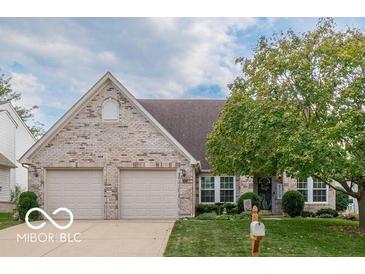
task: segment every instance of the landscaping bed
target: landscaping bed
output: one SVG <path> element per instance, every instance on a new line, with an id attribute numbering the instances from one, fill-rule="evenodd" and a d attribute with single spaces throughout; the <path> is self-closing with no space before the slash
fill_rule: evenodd
<path id="1" fill-rule="evenodd" d="M 357 233 L 358 222 L 354 221 L 349 221 L 336 218 L 329 219 L 315 218 L 286 218 L 273 220 L 265 219 L 263 221 L 266 227 L 266 235 L 261 243 L 260 256 L 365 256 L 365 235 L 361 235 Z M 165 251 L 165 256 L 251 256 L 251 243 L 249 235 L 249 230 L 250 218 L 245 219 L 219 220 L 200 220 L 196 219 L 182 220 L 178 220 L 175 224 Z"/>

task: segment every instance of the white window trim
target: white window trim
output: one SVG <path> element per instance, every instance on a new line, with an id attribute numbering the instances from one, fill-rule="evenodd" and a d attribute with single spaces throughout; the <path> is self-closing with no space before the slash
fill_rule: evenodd
<path id="1" fill-rule="evenodd" d="M 116 99 L 109 97 L 110 98 L 105 99 L 102 104 L 101 113 L 103 123 L 104 122 L 115 122 L 119 121 L 120 117 L 120 105 L 118 101 Z M 116 104 L 118 108 L 117 113 L 117 118 L 105 118 L 104 115 L 104 108 L 106 103 L 109 103 L 107 102 L 112 102 Z"/>
<path id="2" fill-rule="evenodd" d="M 308 201 L 304 203 L 307 204 L 328 204 L 329 198 L 329 188 L 327 184 L 326 186 L 326 201 L 322 201 L 316 202 L 313 201 L 313 179 L 312 177 L 308 177 L 307 180 L 307 191 Z"/>
<path id="3" fill-rule="evenodd" d="M 236 177 L 234 176 L 225 175 L 219 176 L 206 175 L 202 175 L 200 176 L 199 177 L 199 203 L 204 204 L 210 204 L 221 203 L 220 200 L 220 177 L 233 177 L 233 201 L 232 203 L 236 204 Z M 202 202 L 201 199 L 201 190 L 202 177 L 214 177 L 214 194 L 215 201 L 213 202 Z"/>

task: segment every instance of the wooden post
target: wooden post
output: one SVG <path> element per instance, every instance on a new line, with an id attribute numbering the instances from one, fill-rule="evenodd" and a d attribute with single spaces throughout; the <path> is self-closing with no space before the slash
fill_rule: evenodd
<path id="1" fill-rule="evenodd" d="M 264 236 L 257 236 L 251 235 L 252 249 L 252 256 L 254 257 L 258 257 L 259 255 L 259 248 L 260 242 L 263 237 Z M 258 222 L 259 218 L 258 212 L 258 208 L 255 206 L 253 206 L 252 211 L 252 222 Z"/>

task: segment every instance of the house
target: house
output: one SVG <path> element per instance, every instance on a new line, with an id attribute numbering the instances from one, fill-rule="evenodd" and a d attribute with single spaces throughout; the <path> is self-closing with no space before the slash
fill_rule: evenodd
<path id="1" fill-rule="evenodd" d="M 29 189 L 37 193 L 40 205 L 49 213 L 59 207 L 66 207 L 72 210 L 76 219 L 162 218 L 190 217 L 194 215 L 196 204 L 201 203 L 230 202 L 235 203 L 240 194 L 247 191 L 255 191 L 262 197 L 265 208 L 275 213 L 281 213 L 281 194 L 289 189 L 297 189 L 297 181 L 285 176 L 277 177 L 264 176 L 256 177 L 213 176 L 208 163 L 205 158 L 205 146 L 206 138 L 224 105 L 224 100 L 137 100 L 109 71 L 39 140 L 22 156 L 21 162 L 29 168 Z M 333 191 L 312 180 L 299 183 L 300 191 L 307 193 L 308 207 L 313 210 L 322 206 L 333 206 Z"/>
<path id="2" fill-rule="evenodd" d="M 0 102 L 0 211 L 11 211 L 13 205 L 10 202 L 11 192 L 15 187 L 15 185 L 19 185 L 22 190 L 27 190 L 28 182 L 28 170 L 22 166 L 18 160 L 35 142 L 35 138 L 9 102 Z"/>

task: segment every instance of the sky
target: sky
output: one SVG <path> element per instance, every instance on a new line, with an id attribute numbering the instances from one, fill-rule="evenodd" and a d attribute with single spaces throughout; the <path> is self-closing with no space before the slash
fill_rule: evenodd
<path id="1" fill-rule="evenodd" d="M 227 85 L 240 75 L 240 67 L 234 63 L 237 57 L 250 57 L 261 35 L 270 36 L 276 32 L 286 31 L 290 28 L 297 32 L 312 30 L 317 22 L 318 18 L 23 18 L 0 18 L 0 72 L 10 78 L 13 90 L 22 93 L 22 100 L 15 104 L 28 107 L 35 105 L 40 107 L 35 113 L 35 120 L 40 121 L 48 129 L 100 78 L 109 70 L 136 98 L 203 98 L 224 99 L 230 94 Z M 365 18 L 336 18 L 337 28 L 342 29 L 347 26 L 365 29 Z"/>

